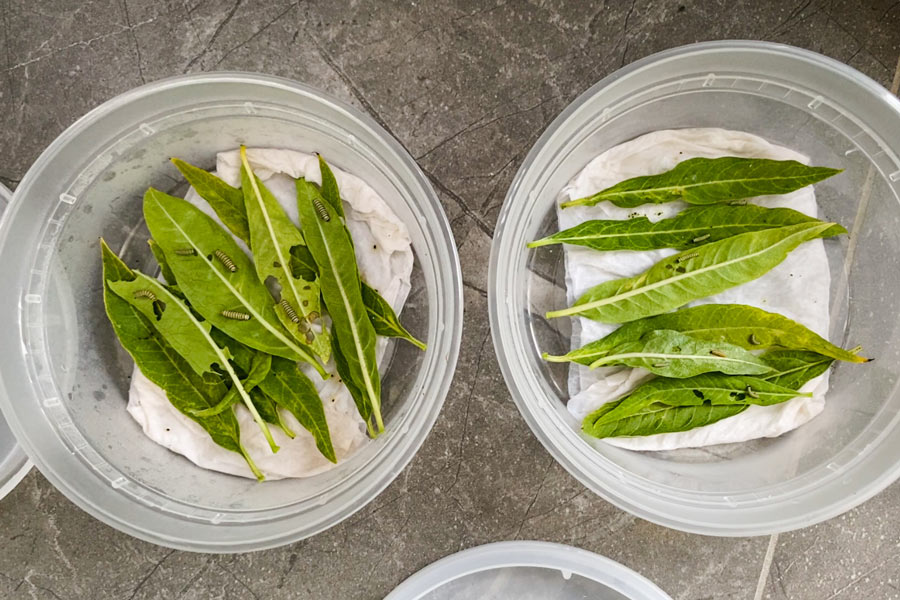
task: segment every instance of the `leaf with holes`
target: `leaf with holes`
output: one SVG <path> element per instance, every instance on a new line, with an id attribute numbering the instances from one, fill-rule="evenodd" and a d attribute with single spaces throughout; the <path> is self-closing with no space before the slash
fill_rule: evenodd
<path id="1" fill-rule="evenodd" d="M 257 277 L 252 262 L 237 245 L 232 237 L 210 217 L 186 201 L 150 188 L 144 196 L 144 215 L 152 236 L 169 259 L 169 266 L 177 279 L 180 289 L 188 298 L 192 307 L 210 323 L 236 340 L 260 351 L 295 360 L 303 360 L 315 366 L 324 379 L 328 374 L 306 346 L 299 344 L 283 327 L 275 311 L 271 294 Z"/>
<path id="2" fill-rule="evenodd" d="M 259 279 L 264 282 L 272 279 L 277 282 L 280 292 L 280 301 L 273 306 L 282 324 L 298 342 L 309 346 L 326 362 L 330 354 L 331 346 L 329 332 L 317 322 L 321 315 L 318 280 L 308 280 L 296 277 L 292 269 L 292 248 L 306 245 L 302 234 L 286 214 L 280 203 L 252 171 L 246 156 L 246 149 L 242 146 L 240 150 L 242 187 L 250 231 L 250 246 L 253 253 L 253 262 Z"/>
<path id="3" fill-rule="evenodd" d="M 110 290 L 140 312 L 153 328 L 186 362 L 198 376 L 213 375 L 224 372 L 226 377 L 237 390 L 245 404 L 262 430 L 274 453 L 278 450 L 269 430 L 253 406 L 249 396 L 229 360 L 232 356 L 228 347 L 221 347 L 212 339 L 209 322 L 198 320 L 187 305 L 158 281 L 134 270 L 133 279 L 107 280 L 106 284 Z"/>
<path id="4" fill-rule="evenodd" d="M 746 349 L 766 349 L 775 347 L 792 350 L 805 350 L 840 360 L 859 363 L 870 360 L 834 345 L 802 325 L 786 317 L 751 306 L 736 304 L 705 304 L 626 323 L 605 337 L 595 341 L 561 356 L 544 355 L 544 359 L 553 362 L 575 362 L 585 365 L 589 365 L 609 354 L 617 346 L 638 340 L 649 332 L 663 329 L 677 331 L 694 338 L 714 342 L 722 342 L 736 345 Z"/>
<path id="5" fill-rule="evenodd" d="M 655 378 L 641 385 L 622 399 L 605 404 L 583 419 L 582 430 L 593 437 L 635 436 L 674 431 L 682 431 L 717 421 L 740 412 L 749 405 L 769 406 L 783 402 L 799 396 L 810 396 L 756 377 L 739 375 L 706 374 L 686 379 Z"/>

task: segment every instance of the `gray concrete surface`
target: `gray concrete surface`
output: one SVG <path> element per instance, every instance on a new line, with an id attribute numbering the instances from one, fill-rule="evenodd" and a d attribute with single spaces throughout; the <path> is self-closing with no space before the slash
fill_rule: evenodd
<path id="1" fill-rule="evenodd" d="M 897 76 L 900 48 L 900 3 L 892 0 L 671 1 L 583 2 L 552 0 L 417 2 L 310 1 L 253 3 L 248 0 L 92 0 L 2 0 L 0 50 L 5 56 L 0 83 L 0 180 L 13 188 L 42 149 L 78 116 L 112 96 L 145 82 L 180 73 L 219 69 L 255 70 L 290 77 L 317 86 L 369 112 L 406 146 L 432 180 L 452 221 L 464 268 L 466 312 L 465 334 L 457 375 L 438 424 L 416 458 L 389 489 L 357 515 L 326 533 L 285 548 L 239 556 L 196 555 L 152 546 L 114 531 L 77 509 L 34 472 L 0 506 L 0 597 L 46 599 L 259 598 L 378 599 L 416 570 L 452 552 L 489 541 L 517 538 L 555 540 L 602 553 L 645 574 L 679 600 L 836 600 L 900 598 L 900 483 L 839 519 L 774 538 L 715 539 L 679 533 L 633 518 L 591 494 L 553 462 L 522 422 L 506 390 L 492 351 L 486 309 L 486 268 L 493 226 L 507 187 L 522 158 L 542 130 L 579 92 L 620 66 L 658 50 L 700 40 L 730 38 L 766 39 L 802 46 L 847 62 L 888 87 Z"/>

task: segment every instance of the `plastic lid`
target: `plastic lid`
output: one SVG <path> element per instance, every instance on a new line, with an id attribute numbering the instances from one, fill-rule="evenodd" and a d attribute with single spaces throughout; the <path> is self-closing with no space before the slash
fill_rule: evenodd
<path id="1" fill-rule="evenodd" d="M 671 600 L 670 596 L 641 575 L 610 559 L 581 549 L 554 543 L 530 541 L 514 541 L 489 544 L 463 551 L 440 560 L 413 575 L 387 596 L 386 600 L 446 600 L 464 598 L 476 598 L 480 600 L 580 600 L 587 598 L 594 600 Z"/>
<path id="2" fill-rule="evenodd" d="M 4 497 L 21 481 L 31 468 L 31 464 L 8 427 L 5 420 L 0 415 L 0 500 Z M 0 183 L 0 218 L 1 218 L 12 196 L 11 192 Z"/>

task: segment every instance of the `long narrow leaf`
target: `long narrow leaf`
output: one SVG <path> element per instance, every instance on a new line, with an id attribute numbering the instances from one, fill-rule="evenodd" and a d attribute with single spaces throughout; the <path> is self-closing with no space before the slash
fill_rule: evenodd
<path id="1" fill-rule="evenodd" d="M 629 208 L 649 203 L 662 203 L 679 200 L 694 204 L 710 204 L 765 195 L 785 194 L 835 175 L 842 170 L 823 167 L 811 167 L 795 161 L 782 161 L 754 158 L 723 157 L 714 159 L 704 158 L 695 158 L 683 161 L 671 170 L 661 174 L 628 179 L 588 197 L 562 203 L 563 208 L 576 205 L 593 205 L 602 201 L 610 201 L 617 206 Z"/>
<path id="2" fill-rule="evenodd" d="M 666 258 L 636 277 L 608 281 L 590 289 L 578 299 L 572 307 L 547 313 L 548 318 L 567 316 L 581 316 L 607 323 L 621 323 L 667 312 L 697 299 L 709 296 L 760 277 L 784 260 L 790 251 L 802 243 L 818 236 L 834 224 L 814 222 L 757 232 L 741 234 Z"/>

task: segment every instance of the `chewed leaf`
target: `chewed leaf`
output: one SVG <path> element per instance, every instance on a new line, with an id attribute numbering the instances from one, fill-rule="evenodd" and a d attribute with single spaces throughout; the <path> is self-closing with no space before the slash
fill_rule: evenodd
<path id="1" fill-rule="evenodd" d="M 804 242 L 817 237 L 834 224 L 830 223 L 812 222 L 762 231 L 741 234 L 666 258 L 636 277 L 613 280 L 592 287 L 580 297 L 572 307 L 547 313 L 547 317 L 580 316 L 607 323 L 621 323 L 659 314 L 678 308 L 694 300 L 713 295 L 760 277 L 783 261 L 792 250 Z"/>
<path id="2" fill-rule="evenodd" d="M 810 396 L 756 377 L 739 375 L 705 374 L 685 379 L 675 379 L 660 377 L 648 381 L 620 400 L 605 404 L 584 419 L 582 428 L 585 433 L 602 437 L 610 437 L 610 425 L 645 413 L 652 407 L 660 405 L 676 408 L 681 407 L 717 406 L 736 407 L 751 405 L 767 406 L 781 403 L 799 396 Z"/>
<path id="3" fill-rule="evenodd" d="M 191 366 L 156 330 L 140 310 L 111 290 L 110 283 L 136 281 L 136 276 L 109 248 L 101 239 L 103 261 L 104 301 L 108 317 L 120 342 L 145 377 L 164 390 L 168 399 L 177 410 L 201 426 L 216 444 L 225 449 L 241 454 L 256 477 L 262 481 L 263 476 L 241 443 L 238 421 L 233 411 L 229 410 L 207 418 L 199 418 L 192 415 L 193 411 L 215 406 L 226 393 L 225 385 L 219 377 L 202 377 L 196 374 Z"/>
<path id="4" fill-rule="evenodd" d="M 145 194 L 144 215 L 153 238 L 163 250 L 181 289 L 189 299 L 192 307 L 211 324 L 238 341 L 263 352 L 296 360 L 303 360 L 315 366 L 324 378 L 328 374 L 307 348 L 292 338 L 279 321 L 270 292 L 258 279 L 252 262 L 237 245 L 232 237 L 211 218 L 185 200 L 168 195 L 152 188 Z"/>
<path id="5" fill-rule="evenodd" d="M 279 202 L 263 183 L 252 171 L 246 156 L 246 149 L 242 146 L 240 151 L 242 188 L 250 230 L 250 244 L 253 254 L 253 261 L 259 280 L 264 282 L 271 278 L 277 281 L 280 291 L 279 303 L 272 300 L 276 314 L 284 327 L 298 343 L 311 347 L 323 360 L 327 360 L 331 349 L 329 334 L 326 328 L 310 326 L 310 322 L 321 314 L 319 287 L 317 280 L 308 280 L 294 276 L 291 248 L 304 246 L 305 242 L 300 231 L 287 215 Z"/>
<path id="6" fill-rule="evenodd" d="M 213 340 L 209 323 L 198 319 L 184 302 L 158 281 L 138 272 L 134 272 L 134 280 L 106 281 L 109 288 L 141 313 L 153 327 L 188 363 L 197 375 L 212 374 L 222 371 L 237 391 L 264 434 L 273 452 L 278 450 L 269 430 L 253 406 L 248 394 L 229 360 L 232 356 L 230 349 L 221 347 Z"/>
<path id="7" fill-rule="evenodd" d="M 719 341 L 736 345 L 749 350 L 777 347 L 789 350 L 804 350 L 841 360 L 853 362 L 864 362 L 868 359 L 834 345 L 802 325 L 786 317 L 751 306 L 736 304 L 705 304 L 626 323 L 605 337 L 590 343 L 563 356 L 543 356 L 548 360 L 555 362 L 569 361 L 589 365 L 609 354 L 612 349 L 622 344 L 638 340 L 648 332 L 664 329 L 677 331 L 694 338 L 715 342 Z"/>
<path id="8" fill-rule="evenodd" d="M 694 204 L 710 204 L 759 196 L 785 194 L 838 174 L 842 170 L 824 167 L 811 167 L 795 161 L 780 161 L 756 158 L 723 157 L 714 159 L 704 158 L 695 158 L 683 161 L 671 170 L 661 174 L 628 179 L 588 197 L 565 202 L 561 206 L 592 205 L 602 201 L 610 201 L 617 206 L 628 208 L 650 203 L 662 203 L 679 200 Z"/>
<path id="9" fill-rule="evenodd" d="M 558 233 L 527 244 L 531 248 L 560 243 L 583 246 L 600 251 L 629 250 L 642 251 L 666 248 L 687 249 L 714 242 L 739 234 L 770 229 L 802 223 L 821 222 L 800 212 L 787 208 L 768 208 L 752 205 L 716 205 L 688 208 L 674 217 L 654 222 L 643 216 L 622 220 L 590 220 Z M 819 237 L 828 237 L 847 233 L 841 225 L 834 225 L 820 233 Z"/>
<path id="10" fill-rule="evenodd" d="M 640 340 L 624 343 L 612 349 L 610 353 L 592 363 L 591 368 L 610 365 L 621 365 L 643 368 L 661 376 L 677 378 L 684 378 L 711 372 L 756 375 L 771 372 L 773 368 L 761 359 L 750 352 L 738 346 L 722 342 L 712 342 L 699 340 L 673 330 L 657 330 L 645 334 Z"/>

